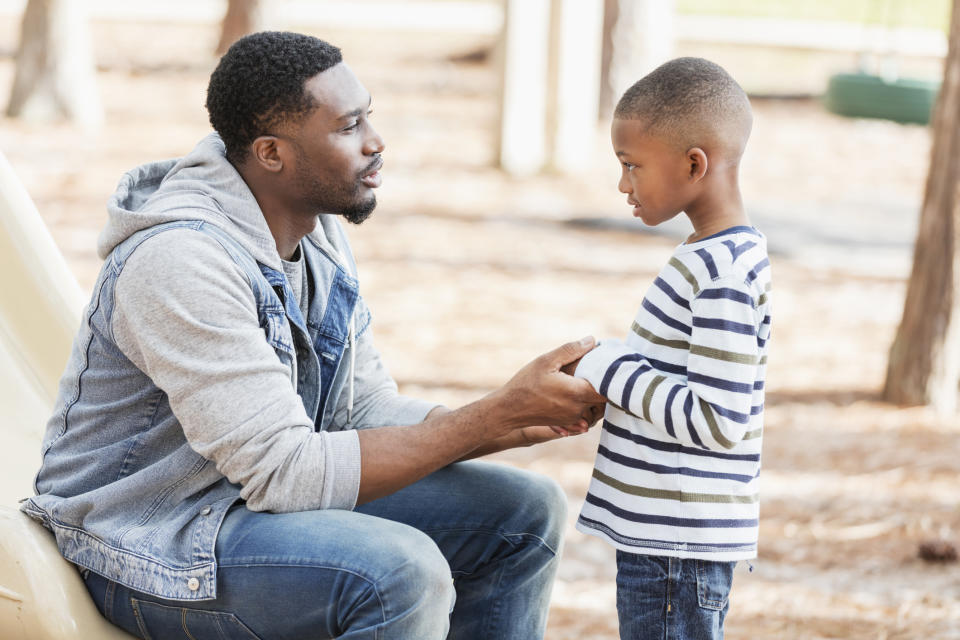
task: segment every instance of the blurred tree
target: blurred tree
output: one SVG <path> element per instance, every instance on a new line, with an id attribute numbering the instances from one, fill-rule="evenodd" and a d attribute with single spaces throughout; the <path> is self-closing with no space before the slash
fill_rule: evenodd
<path id="1" fill-rule="evenodd" d="M 103 112 L 96 84 L 95 68 L 83 0 L 29 0 L 24 11 L 21 26 L 21 38 L 16 60 L 15 78 L 6 112 L 8 116 L 41 121 L 63 119 L 86 125 L 96 125 L 102 122 Z"/>
<path id="2" fill-rule="evenodd" d="M 901 404 L 930 404 L 943 414 L 956 411 L 960 378 L 960 0 L 953 0 L 948 49 L 943 80 L 934 114 L 932 154 L 914 253 L 914 260 L 902 320 L 891 350 L 883 396 L 885 400 Z"/>
<path id="3" fill-rule="evenodd" d="M 228 6 L 222 24 L 221 36 L 216 49 L 218 55 L 224 54 L 234 42 L 245 35 L 261 30 L 263 19 L 260 0 L 228 0 Z"/>
<path id="4" fill-rule="evenodd" d="M 639 79 L 673 56 L 675 0 L 604 0 L 603 41 L 599 106 L 602 118 L 609 116 L 623 92 Z"/>

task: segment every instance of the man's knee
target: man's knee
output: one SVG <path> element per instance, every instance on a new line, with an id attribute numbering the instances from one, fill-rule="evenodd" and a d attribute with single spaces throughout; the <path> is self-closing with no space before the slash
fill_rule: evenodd
<path id="1" fill-rule="evenodd" d="M 560 486 L 552 479 L 541 474 L 531 473 L 529 483 L 529 501 L 524 509 L 529 520 L 528 526 L 539 530 L 539 534 L 554 551 L 558 551 L 561 543 L 566 522 L 568 507 L 567 497 Z"/>
<path id="2" fill-rule="evenodd" d="M 379 569 L 376 581 L 376 588 L 386 610 L 397 612 L 419 609 L 435 610 L 431 615 L 448 615 L 453 608 L 455 593 L 450 567 L 437 546 L 425 533 L 406 527 L 401 535 L 385 535 L 378 540 L 382 546 L 384 564 Z"/>

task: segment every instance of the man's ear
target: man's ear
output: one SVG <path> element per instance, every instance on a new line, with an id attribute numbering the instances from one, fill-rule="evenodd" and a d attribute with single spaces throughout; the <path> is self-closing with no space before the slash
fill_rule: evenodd
<path id="1" fill-rule="evenodd" d="M 280 171 L 283 167 L 282 153 L 279 146 L 279 138 L 269 135 L 265 135 L 257 138 L 251 143 L 250 151 L 253 161 L 264 169 L 275 173 Z"/>
<path id="2" fill-rule="evenodd" d="M 689 178 L 694 182 L 698 182 L 706 175 L 708 167 L 708 161 L 707 156 L 703 149 L 698 147 L 693 147 L 687 151 L 687 158 L 689 170 Z"/>

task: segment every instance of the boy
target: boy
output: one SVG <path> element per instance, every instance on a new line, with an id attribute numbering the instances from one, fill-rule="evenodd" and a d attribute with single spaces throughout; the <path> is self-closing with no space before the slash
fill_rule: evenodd
<path id="1" fill-rule="evenodd" d="M 645 296 L 626 341 L 606 340 L 575 364 L 576 375 L 589 381 L 608 401 L 593 478 L 577 526 L 580 531 L 601 537 L 617 547 L 617 603 L 621 638 L 722 638 L 734 565 L 756 555 L 758 523 L 757 478 L 759 474 L 767 344 L 770 328 L 769 300 L 770 270 L 763 235 L 749 225 L 738 188 L 738 167 L 752 124 L 750 104 L 743 90 L 721 67 L 700 58 L 679 58 L 661 66 L 629 88 L 616 106 L 612 128 L 613 148 L 623 167 L 619 185 L 637 217 L 655 226 L 685 211 L 694 231 L 676 250 Z"/>

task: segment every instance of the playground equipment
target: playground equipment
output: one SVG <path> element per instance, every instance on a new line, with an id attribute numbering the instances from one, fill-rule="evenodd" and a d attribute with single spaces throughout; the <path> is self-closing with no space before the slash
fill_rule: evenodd
<path id="1" fill-rule="evenodd" d="M 927 124 L 930 120 L 940 85 L 940 81 L 900 77 L 895 31 L 888 26 L 873 32 L 884 42 L 879 47 L 885 48 L 878 57 L 871 49 L 879 48 L 865 44 L 860 56 L 859 70 L 854 73 L 839 73 L 831 76 L 824 98 L 824 104 L 830 111 L 844 116 L 887 119 L 903 123 Z M 885 8 L 889 17 L 891 8 L 902 8 L 902 2 L 885 2 Z M 875 7 L 875 2 L 870 4 L 871 9 Z"/>
<path id="2" fill-rule="evenodd" d="M 37 470 L 43 429 L 51 411 L 56 391 L 82 312 L 84 297 L 25 189 L 5 157 L 0 152 L 0 424 L 4 443 L 0 450 L 0 466 L 5 471 L 0 488 L 0 639 L 9 640 L 129 640 L 130 636 L 110 624 L 97 612 L 76 568 L 61 557 L 52 534 L 16 509 L 17 500 L 32 495 L 32 479 Z"/>

